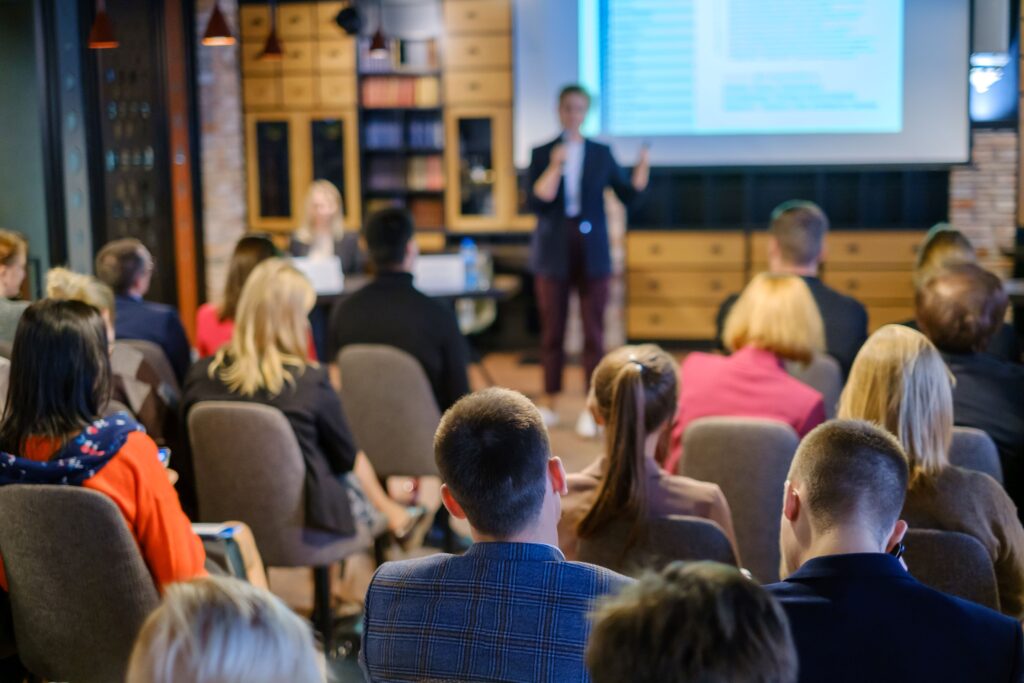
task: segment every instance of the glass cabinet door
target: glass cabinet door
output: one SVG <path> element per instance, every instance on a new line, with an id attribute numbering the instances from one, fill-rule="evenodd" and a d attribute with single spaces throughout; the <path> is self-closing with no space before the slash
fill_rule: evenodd
<path id="1" fill-rule="evenodd" d="M 446 190 L 446 203 L 449 227 L 455 231 L 483 231 L 508 229 L 505 205 L 509 193 L 508 182 L 501 170 L 511 167 L 508 121 L 508 111 L 496 108 L 453 108 L 445 113 L 448 145 L 446 152 L 448 183 Z"/>
<path id="2" fill-rule="evenodd" d="M 458 140 L 460 164 L 459 192 L 460 208 L 460 216 L 493 216 L 497 214 L 496 199 L 495 171 L 493 156 L 493 122 L 490 118 L 478 117 L 458 119 Z"/>
<path id="3" fill-rule="evenodd" d="M 260 218 L 289 218 L 292 213 L 290 180 L 291 176 L 289 146 L 289 122 L 285 120 L 265 120 L 256 122 L 255 129 L 258 205 Z"/>
<path id="4" fill-rule="evenodd" d="M 307 187 L 313 180 L 328 180 L 342 193 L 343 213 L 346 227 L 357 230 L 360 226 L 361 207 L 359 185 L 358 134 L 354 112 L 346 111 L 322 115 L 312 115 L 304 123 L 309 149 L 303 167 L 308 174 Z"/>

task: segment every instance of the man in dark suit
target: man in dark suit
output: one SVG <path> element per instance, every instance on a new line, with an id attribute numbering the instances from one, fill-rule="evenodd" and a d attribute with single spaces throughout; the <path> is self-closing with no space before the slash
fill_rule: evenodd
<path id="1" fill-rule="evenodd" d="M 114 290 L 116 309 L 115 330 L 117 338 L 149 341 L 161 347 L 180 384 L 191 362 L 190 346 L 178 313 L 172 306 L 147 301 L 143 298 L 149 290 L 154 264 L 152 256 L 146 247 L 137 239 L 128 238 L 111 241 L 98 252 L 95 261 L 96 276 Z"/>
<path id="2" fill-rule="evenodd" d="M 414 287 L 412 271 L 418 252 L 412 219 L 406 210 L 386 209 L 372 215 L 362 230 L 377 274 L 371 283 L 335 304 L 329 319 L 328 358 L 336 363 L 338 351 L 350 344 L 381 344 L 396 347 L 415 357 L 423 368 L 440 410 L 444 411 L 469 391 L 467 368 L 469 356 L 467 345 L 451 308 L 425 295 Z"/>
<path id="3" fill-rule="evenodd" d="M 828 217 L 813 201 L 791 200 L 781 204 L 773 210 L 771 218 L 769 248 L 769 267 L 771 272 L 798 275 L 806 282 L 817 304 L 824 324 L 827 353 L 837 359 L 846 377 L 857 353 L 867 337 L 867 312 L 861 303 L 830 288 L 819 279 L 818 274 L 823 257 L 824 239 L 829 227 Z M 721 349 L 725 320 L 739 295 L 733 294 L 724 301 L 718 312 L 716 342 Z"/>
<path id="4" fill-rule="evenodd" d="M 955 425 L 981 429 L 991 436 L 999 452 L 1007 492 L 1017 507 L 1019 517 L 1024 511 L 1024 365 L 999 359 L 986 352 L 990 341 L 1002 326 L 1009 300 L 997 276 L 972 263 L 950 265 L 926 279 L 918 289 L 916 300 L 916 315 L 919 328 L 938 348 L 956 379 L 953 391 Z"/>
<path id="5" fill-rule="evenodd" d="M 557 422 L 556 399 L 562 388 L 562 375 L 565 361 L 564 338 L 570 290 L 576 289 L 579 296 L 584 339 L 583 360 L 585 383 L 588 387 L 591 374 L 603 355 L 604 311 L 607 305 L 612 271 L 607 222 L 604 207 L 604 189 L 610 186 L 627 206 L 646 188 L 649 177 L 649 157 L 645 146 L 630 178 L 617 163 L 609 147 L 584 138 L 580 130 L 590 105 L 590 95 L 580 85 L 568 85 L 560 92 L 558 112 L 563 131 L 558 138 L 533 150 L 528 176 L 531 189 L 530 206 L 537 216 L 537 224 L 531 240 L 530 267 L 535 275 L 534 285 L 541 321 L 541 351 L 544 374 L 545 396 L 540 410 L 549 426 Z M 577 431 L 586 436 L 597 433 L 590 411 L 584 409 L 577 424 Z"/>
<path id="6" fill-rule="evenodd" d="M 480 681 L 590 681 L 583 661 L 590 627 L 589 613 L 598 597 L 618 591 L 631 581 L 607 569 L 566 560 L 558 548 L 557 524 L 561 513 L 560 497 L 567 493 L 566 475 L 559 459 L 551 456 L 547 433 L 537 408 L 522 393 L 494 388 L 472 394 L 458 401 L 443 417 L 435 436 L 434 453 L 444 483 L 442 502 L 454 517 L 469 520 L 474 543 L 463 556 L 444 554 L 383 564 L 373 577 L 366 598 L 362 659 L 369 681 L 471 680 Z"/>
<path id="7" fill-rule="evenodd" d="M 908 461 L 898 441 L 883 429 L 863 421 L 839 420 L 823 424 L 806 436 L 795 454 L 785 486 L 780 537 L 784 581 L 765 587 L 784 605 L 799 654 L 800 681 L 810 683 L 938 681 L 1024 681 L 1024 640 L 1019 622 L 979 605 L 935 591 L 916 581 L 899 559 L 907 526 L 900 518 L 908 480 Z M 912 573 L 914 548 L 907 550 Z"/>

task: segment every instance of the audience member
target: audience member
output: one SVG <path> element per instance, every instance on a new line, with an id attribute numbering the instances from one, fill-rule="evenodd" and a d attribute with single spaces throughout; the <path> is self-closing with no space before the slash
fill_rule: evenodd
<path id="1" fill-rule="evenodd" d="M 116 330 L 118 338 L 149 341 L 161 347 L 170 363 L 179 382 L 183 379 L 190 362 L 190 352 L 189 343 L 177 311 L 173 307 L 143 300 L 150 287 L 154 264 L 151 254 L 140 241 L 132 238 L 126 238 L 109 242 L 97 253 L 95 266 L 97 277 L 114 291 L 116 298 Z"/>
<path id="2" fill-rule="evenodd" d="M 687 426 L 695 419 L 712 416 L 756 417 L 777 420 L 792 426 L 800 437 L 825 420 L 824 401 L 820 393 L 790 376 L 784 368 L 783 360 L 792 360 L 807 363 L 823 348 L 823 323 L 809 289 L 802 279 L 793 275 L 761 273 L 754 278 L 731 308 L 724 330 L 724 344 L 733 354 L 727 357 L 703 353 L 690 353 L 682 365 L 679 404 L 672 436 L 671 451 L 665 464 L 666 471 L 674 472 L 682 454 L 682 438 Z"/>
<path id="3" fill-rule="evenodd" d="M 253 269 L 261 262 L 278 254 L 278 250 L 268 236 L 260 234 L 243 236 L 236 244 L 231 258 L 221 299 L 218 303 L 206 302 L 199 307 L 196 318 L 196 349 L 200 358 L 211 356 L 230 341 L 234 325 L 234 319 L 241 290 Z"/>
<path id="4" fill-rule="evenodd" d="M 306 526 L 345 535 L 372 528 L 375 514 L 383 513 L 391 530 L 402 540 L 423 514 L 422 509 L 407 509 L 387 496 L 366 456 L 357 449 L 343 413 L 341 403 L 323 368 L 307 358 L 308 316 L 317 296 L 305 276 L 283 259 L 270 258 L 257 265 L 241 290 L 231 342 L 210 358 L 197 362 L 189 371 L 184 387 L 183 410 L 185 417 L 198 402 L 214 400 L 247 401 L 277 407 L 288 420 L 298 440 L 306 465 Z M 373 507 L 362 502 L 364 494 Z"/>
<path id="5" fill-rule="evenodd" d="M 1002 612 L 1019 619 L 1024 618 L 1024 532 L 1013 502 L 999 484 L 986 474 L 950 465 L 948 457 L 954 414 L 950 374 L 937 350 L 921 333 L 899 325 L 887 325 L 875 332 L 860 350 L 841 398 L 838 415 L 842 418 L 867 420 L 884 427 L 899 439 L 909 462 L 909 486 L 901 516 L 912 526 L 966 533 L 978 539 L 989 553 L 996 575 Z"/>
<path id="6" fill-rule="evenodd" d="M 823 320 L 825 339 L 825 351 L 840 363 L 844 376 L 848 373 L 857 352 L 867 336 L 867 314 L 863 305 L 853 298 L 841 294 L 823 283 L 819 278 L 819 271 L 825 256 L 825 237 L 829 228 L 829 221 L 824 212 L 813 202 L 802 200 L 790 200 L 779 205 L 773 210 L 769 230 L 769 268 L 771 273 L 784 273 L 800 276 L 808 286 Z M 738 299 L 738 295 L 732 295 L 724 301 L 717 315 L 717 338 L 723 349 L 724 330 L 730 310 Z"/>
<path id="7" fill-rule="evenodd" d="M 524 396 L 506 389 L 488 389 L 460 399 L 443 417 L 434 441 L 435 458 L 443 480 L 442 497 L 452 516 L 469 521 L 475 542 L 462 557 L 444 554 L 385 564 L 377 570 L 367 597 L 362 657 L 371 681 L 414 680 L 588 681 L 583 656 L 589 630 L 588 614 L 596 597 L 622 589 L 630 580 L 602 568 L 566 561 L 557 547 L 561 496 L 566 493 L 566 475 L 559 459 L 551 456 L 547 433 L 538 409 Z"/>
<path id="8" fill-rule="evenodd" d="M 799 656 L 800 680 L 806 682 L 1021 681 L 1023 652 L 1021 623 L 976 604 L 941 593 L 916 582 L 899 560 L 907 524 L 899 519 L 909 478 L 907 459 L 897 439 L 869 422 L 838 420 L 824 424 L 805 437 L 795 455 L 785 487 L 780 537 L 784 581 L 767 587 L 786 609 Z"/>
<path id="9" fill-rule="evenodd" d="M 671 356 L 655 345 L 624 346 L 607 354 L 594 370 L 588 402 L 597 424 L 605 426 L 606 454 L 580 473 L 568 475 L 568 494 L 562 501 L 563 512 L 559 525 L 559 545 L 567 559 L 576 559 L 578 539 L 599 535 L 610 523 L 620 520 L 632 520 L 635 538 L 641 533 L 646 519 L 670 515 L 690 515 L 710 519 L 719 525 L 736 547 L 730 508 L 718 485 L 662 472 L 656 459 L 657 449 L 667 445 L 678 396 L 677 366 Z"/>
<path id="10" fill-rule="evenodd" d="M 114 323 L 115 313 L 115 298 L 112 290 L 94 277 L 74 272 L 59 266 L 48 271 L 45 280 L 45 294 L 48 299 L 81 301 L 97 309 L 105 323 L 110 354 L 112 376 L 110 402 L 100 410 L 104 416 L 125 408 L 146 428 L 146 433 L 158 443 L 164 443 L 174 430 L 174 411 L 170 409 L 161 391 L 159 375 L 148 363 L 141 352 L 129 346 L 115 344 L 116 336 Z"/>
<path id="11" fill-rule="evenodd" d="M 954 424 L 982 429 L 992 437 L 999 451 L 1006 489 L 1017 506 L 1019 515 L 1024 507 L 1024 366 L 999 360 L 983 351 L 1002 322 L 1008 303 L 1008 298 L 998 278 L 974 264 L 960 264 L 948 268 L 930 277 L 919 290 L 916 302 L 917 318 L 921 329 L 940 351 L 956 380 L 953 396 Z"/>
<path id="12" fill-rule="evenodd" d="M 166 471 L 159 461 L 156 444 L 126 412 L 100 419 L 99 414 L 108 397 L 111 378 L 105 324 L 96 309 L 79 301 L 43 300 L 26 308 L 14 339 L 8 400 L 0 428 L 0 449 L 10 455 L 0 458 L 0 484 L 63 484 L 81 486 L 106 494 L 117 504 L 136 538 L 145 561 L 158 587 L 204 574 L 205 553 L 179 503 Z M 6 589 L 6 578 L 0 570 L 0 584 Z"/>
<path id="13" fill-rule="evenodd" d="M 13 341 L 18 321 L 30 302 L 11 300 L 19 295 L 26 273 L 28 244 L 23 235 L 17 232 L 0 229 L 0 343 L 10 345 Z"/>
<path id="14" fill-rule="evenodd" d="M 393 346 L 408 353 L 417 359 L 425 372 L 440 410 L 444 411 L 468 391 L 468 350 L 452 309 L 414 289 L 412 271 L 418 253 L 411 216 L 402 209 L 385 209 L 372 215 L 363 229 L 376 275 L 370 284 L 338 302 L 331 313 L 329 327 L 329 358 L 336 363 L 338 351 L 350 344 L 379 344 Z"/>
<path id="15" fill-rule="evenodd" d="M 332 182 L 321 179 L 313 182 L 309 189 L 300 226 L 290 238 L 289 251 L 292 256 L 319 259 L 339 258 L 344 273 L 349 274 L 365 272 L 366 256 L 359 246 L 359 235 L 357 231 L 346 231 L 344 226 L 343 203 L 340 192 Z"/>
<path id="16" fill-rule="evenodd" d="M 136 641 L 128 667 L 127 683 L 280 683 L 323 683 L 325 679 L 321 657 L 316 651 L 309 626 L 271 593 L 235 579 L 210 577 L 170 586 L 162 603 L 147 619 Z"/>
<path id="17" fill-rule="evenodd" d="M 939 223 L 929 231 L 917 255 L 914 273 L 914 282 L 915 290 L 920 290 L 927 280 L 948 266 L 977 263 L 976 253 L 970 242 L 962 233 L 946 223 Z M 986 344 L 983 350 L 1001 360 L 1020 363 L 1022 358 L 1017 336 L 1012 326 L 1000 321 L 998 327 Z M 917 320 L 909 320 L 902 323 L 915 329 L 920 329 Z"/>
<path id="18" fill-rule="evenodd" d="M 797 655 L 785 613 L 773 597 L 733 567 L 712 563 L 675 563 L 665 568 L 660 574 L 650 574 L 612 598 L 605 599 L 596 612 L 586 660 L 594 683 L 693 683 L 797 683 Z"/>

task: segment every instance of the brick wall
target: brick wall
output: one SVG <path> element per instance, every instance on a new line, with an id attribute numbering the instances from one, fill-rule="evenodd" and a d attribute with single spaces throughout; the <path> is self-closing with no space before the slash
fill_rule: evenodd
<path id="1" fill-rule="evenodd" d="M 201 168 L 203 215 L 203 236 L 208 300 L 217 300 L 222 289 L 227 266 L 234 244 L 245 231 L 247 225 L 243 119 L 241 104 L 241 82 L 238 59 L 238 46 L 209 47 L 201 45 L 200 40 L 213 6 L 213 0 L 196 0 L 197 45 L 196 49 L 197 93 L 201 135 Z M 237 0 L 220 0 L 220 6 L 234 34 L 238 37 Z"/>
<path id="2" fill-rule="evenodd" d="M 983 263 L 992 270 L 1004 276 L 1008 276 L 1013 263 L 1000 254 L 999 248 L 1013 246 L 1016 227 L 1018 156 L 1018 135 L 1014 130 L 984 130 L 974 132 L 971 160 L 969 164 L 952 168 L 950 176 L 950 195 L 949 221 L 966 234 L 975 246 Z"/>

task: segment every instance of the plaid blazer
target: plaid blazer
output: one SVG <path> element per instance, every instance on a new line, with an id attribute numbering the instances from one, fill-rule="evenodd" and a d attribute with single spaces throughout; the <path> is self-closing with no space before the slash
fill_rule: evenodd
<path id="1" fill-rule="evenodd" d="M 366 598 L 365 625 L 361 658 L 371 682 L 439 680 L 488 681 L 590 681 L 583 659 L 590 627 L 588 616 L 596 597 L 617 591 L 632 580 L 608 570 L 587 564 L 566 561 L 558 549 L 548 545 L 523 543 L 476 543 L 462 556 L 439 554 L 423 558 L 382 564 L 373 578 Z"/>

